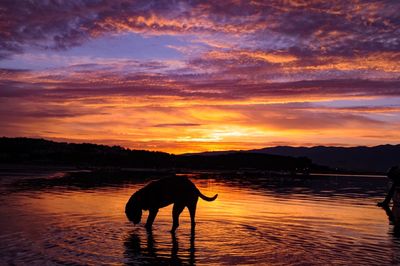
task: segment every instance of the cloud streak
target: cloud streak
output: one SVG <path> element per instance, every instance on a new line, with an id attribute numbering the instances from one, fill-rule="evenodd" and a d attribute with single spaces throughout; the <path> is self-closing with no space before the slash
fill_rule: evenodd
<path id="1" fill-rule="evenodd" d="M 400 80 L 339 79 L 320 79 L 289 82 L 271 82 L 267 80 L 252 80 L 239 77 L 235 79 L 235 75 L 229 75 L 230 78 L 224 79 L 213 74 L 196 75 L 188 74 L 164 74 L 150 71 L 164 68 L 163 63 L 133 64 L 129 62 L 120 64 L 105 64 L 73 65 L 67 68 L 51 71 L 0 70 L 0 84 L 1 88 L 0 97 L 45 97 L 49 99 L 56 99 L 109 96 L 175 96 L 190 99 L 228 99 L 244 100 L 255 98 L 286 98 L 316 96 L 333 96 L 342 97 L 365 96 L 400 96 Z M 125 69 L 142 69 L 142 72 L 126 73 Z"/>

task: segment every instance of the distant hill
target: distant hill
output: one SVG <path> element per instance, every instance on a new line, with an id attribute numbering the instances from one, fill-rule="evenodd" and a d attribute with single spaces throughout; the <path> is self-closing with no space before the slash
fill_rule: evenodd
<path id="1" fill-rule="evenodd" d="M 275 155 L 292 156 L 296 157 L 303 156 L 311 159 L 314 163 L 331 167 L 355 171 L 386 172 L 391 166 L 400 164 L 400 145 L 379 145 L 381 146 L 367 147 L 363 146 L 355 147 L 327 147 L 323 146 L 309 147 L 298 147 L 280 146 L 248 151 L 252 153 L 271 154 Z"/>
<path id="2" fill-rule="evenodd" d="M 25 138 L 10 138 L 2 137 L 0 140 L 0 163 L 52 165 L 93 166 L 121 166 L 140 167 L 144 168 L 149 167 L 162 167 L 170 164 L 171 155 L 163 152 L 154 152 L 139 150 L 132 150 L 117 146 L 110 146 L 85 143 L 80 144 L 61 142 L 56 142 L 43 139 Z"/>
<path id="3" fill-rule="evenodd" d="M 229 170 L 244 169 L 281 170 L 293 170 L 301 168 L 309 168 L 313 167 L 311 160 L 304 158 L 296 158 L 288 156 L 264 154 L 265 153 L 255 153 L 237 152 L 226 154 L 220 154 L 212 157 L 201 155 L 175 155 L 162 152 L 155 152 L 139 150 L 132 150 L 116 146 L 109 146 L 86 143 L 80 144 L 57 142 L 42 139 L 24 138 L 10 138 L 2 137 L 0 140 L 0 164 L 14 164 L 21 165 L 25 164 L 61 166 L 94 167 L 118 167 L 141 168 L 174 168 L 197 169 L 225 169 Z"/>
<path id="4" fill-rule="evenodd" d="M 384 173 L 392 166 L 400 164 L 400 145 L 378 145 L 380 146 L 368 147 L 364 146 L 350 147 L 315 146 L 316 147 L 301 147 L 279 146 L 251 150 L 239 151 L 245 153 L 265 154 L 297 157 L 305 157 L 311 159 L 313 164 L 330 167 L 333 170 L 346 171 Z M 224 155 L 237 152 L 238 151 L 221 151 L 197 153 L 206 156 Z M 185 155 L 194 155 L 192 153 Z"/>

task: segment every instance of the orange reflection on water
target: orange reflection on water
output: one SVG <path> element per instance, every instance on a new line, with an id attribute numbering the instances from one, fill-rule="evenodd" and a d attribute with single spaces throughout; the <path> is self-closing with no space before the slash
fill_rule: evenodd
<path id="1" fill-rule="evenodd" d="M 336 199 L 319 198 L 312 195 L 293 194 L 278 194 L 270 190 L 257 190 L 247 187 L 241 187 L 236 184 L 225 183 L 211 179 L 191 179 L 204 195 L 211 196 L 218 193 L 218 198 L 213 202 L 207 202 L 199 199 L 197 210 L 197 220 L 202 224 L 201 220 L 212 221 L 225 220 L 231 222 L 243 222 L 263 224 L 280 219 L 287 222 L 300 222 L 305 219 L 315 220 L 324 219 L 332 225 L 336 224 L 347 225 L 360 225 L 368 217 L 384 217 L 384 213 L 379 209 L 370 206 L 361 208 L 351 200 L 342 198 Z M 118 192 L 100 189 L 95 191 L 70 191 L 65 194 L 41 193 L 39 197 L 26 198 L 27 211 L 33 210 L 40 213 L 71 215 L 83 215 L 108 216 L 113 219 L 120 219 L 125 220 L 124 207 L 131 194 L 144 185 L 136 185 Z M 157 219 L 167 223 L 172 223 L 172 205 L 160 210 Z M 186 209 L 181 216 L 181 223 L 187 226 L 190 218 Z M 365 227 L 365 231 L 375 230 L 375 227 Z M 145 221 L 147 212 L 141 220 Z M 282 222 L 282 226 L 288 225 Z"/>
<path id="2" fill-rule="evenodd" d="M 365 199 L 328 198 L 324 198 L 313 195 L 306 195 L 297 193 L 287 194 L 278 194 L 271 190 L 265 189 L 256 190 L 248 187 L 239 187 L 236 185 L 209 181 L 207 182 L 194 180 L 196 184 L 204 194 L 209 195 L 219 194 L 218 199 L 211 203 L 199 200 L 199 214 L 209 217 L 223 217 L 230 220 L 239 222 L 246 221 L 250 223 L 264 224 L 265 225 L 272 221 L 277 222 L 280 218 L 282 227 L 289 226 L 290 222 L 297 223 L 307 222 L 318 220 L 324 220 L 333 227 L 339 225 L 352 227 L 353 225 L 359 229 L 371 233 L 382 229 L 371 226 L 360 227 L 364 222 L 372 217 L 380 219 L 385 219 L 385 215 L 379 208 L 375 208 L 373 201 L 371 205 L 359 207 L 359 204 L 365 203 Z"/>
<path id="3" fill-rule="evenodd" d="M 388 234 L 389 223 L 385 214 L 381 209 L 375 207 L 376 199 L 361 191 L 364 195 L 348 194 L 333 190 L 325 195 L 311 191 L 306 192 L 300 187 L 294 186 L 287 189 L 282 185 L 276 187 L 268 185 L 269 180 L 263 181 L 266 186 L 261 187 L 258 180 L 249 181 L 245 179 L 233 181 L 228 176 L 223 179 L 201 179 L 192 175 L 191 179 L 206 196 L 220 195 L 214 202 L 206 202 L 199 199 L 196 218 L 196 234 L 193 242 L 190 232 L 190 221 L 187 209 L 180 215 L 180 225 L 175 236 L 171 236 L 169 232 L 172 225 L 172 205 L 160 210 L 153 226 L 152 235 L 148 234 L 143 226 L 147 216 L 145 212 L 140 225 L 135 226 L 126 219 L 124 212 L 124 207 L 131 194 L 143 186 L 146 182 L 118 187 L 93 188 L 80 190 L 76 189 L 60 189 L 56 187 L 42 192 L 27 192 L 18 196 L 16 212 L 8 212 L 8 219 L 18 221 L 18 229 L 26 232 L 25 239 L 33 239 L 39 247 L 44 244 L 52 246 L 45 252 L 52 256 L 73 263 L 91 263 L 91 258 L 95 258 L 99 264 L 121 263 L 121 260 L 137 264 L 171 263 L 171 260 L 189 264 L 208 265 L 233 264 L 295 264 L 299 262 L 314 264 L 328 264 L 335 260 L 340 265 L 353 261 L 375 264 L 386 260 L 400 247 L 393 242 Z M 376 243 L 381 243 L 380 249 L 376 249 Z M 13 224 L 6 228 L 12 232 Z M 20 243 L 14 239 L 5 239 L 11 241 Z"/>

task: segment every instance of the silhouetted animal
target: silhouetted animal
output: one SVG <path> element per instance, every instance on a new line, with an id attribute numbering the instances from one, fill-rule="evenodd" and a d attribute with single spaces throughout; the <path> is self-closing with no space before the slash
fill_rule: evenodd
<path id="1" fill-rule="evenodd" d="M 179 225 L 179 216 L 185 207 L 187 207 L 189 211 L 191 220 L 191 229 L 194 233 L 195 223 L 195 215 L 197 202 L 199 197 L 207 201 L 213 201 L 217 198 L 218 194 L 217 194 L 210 198 L 202 194 L 196 187 L 187 177 L 179 176 L 172 177 L 161 179 L 150 183 L 132 195 L 126 205 L 125 212 L 129 220 L 136 224 L 140 222 L 142 214 L 142 210 L 149 210 L 149 214 L 145 227 L 150 230 L 159 209 L 167 206 L 173 203 L 173 223 L 171 232 L 175 232 L 175 231 Z"/>

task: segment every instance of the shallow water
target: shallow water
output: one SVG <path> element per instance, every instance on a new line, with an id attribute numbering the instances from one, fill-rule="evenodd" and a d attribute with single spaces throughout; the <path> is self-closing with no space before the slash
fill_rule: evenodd
<path id="1" fill-rule="evenodd" d="M 180 218 L 180 225 L 174 237 L 170 234 L 172 206 L 161 209 L 154 224 L 152 234 L 147 233 L 143 226 L 147 213 L 143 216 L 141 225 L 135 226 L 126 220 L 124 207 L 131 194 L 149 180 L 92 186 L 67 185 L 62 183 L 46 183 L 52 185 L 38 186 L 41 180 L 58 179 L 62 173 L 45 175 L 17 176 L 2 176 L 0 196 L 0 260 L 2 264 L 31 265 L 96 265 L 100 264 L 115 265 L 236 265 L 240 264 L 275 265 L 387 265 L 400 263 L 400 237 L 383 210 L 375 206 L 376 202 L 382 199 L 387 188 L 386 179 L 366 177 L 324 177 L 308 179 L 272 178 L 246 178 L 232 179 L 228 176 L 205 178 L 191 176 L 191 180 L 207 195 L 220 194 L 215 202 L 199 201 L 196 219 L 197 223 L 195 236 L 191 238 L 189 212 L 185 209 Z M 33 182 L 14 182 L 18 180 L 33 180 Z"/>

